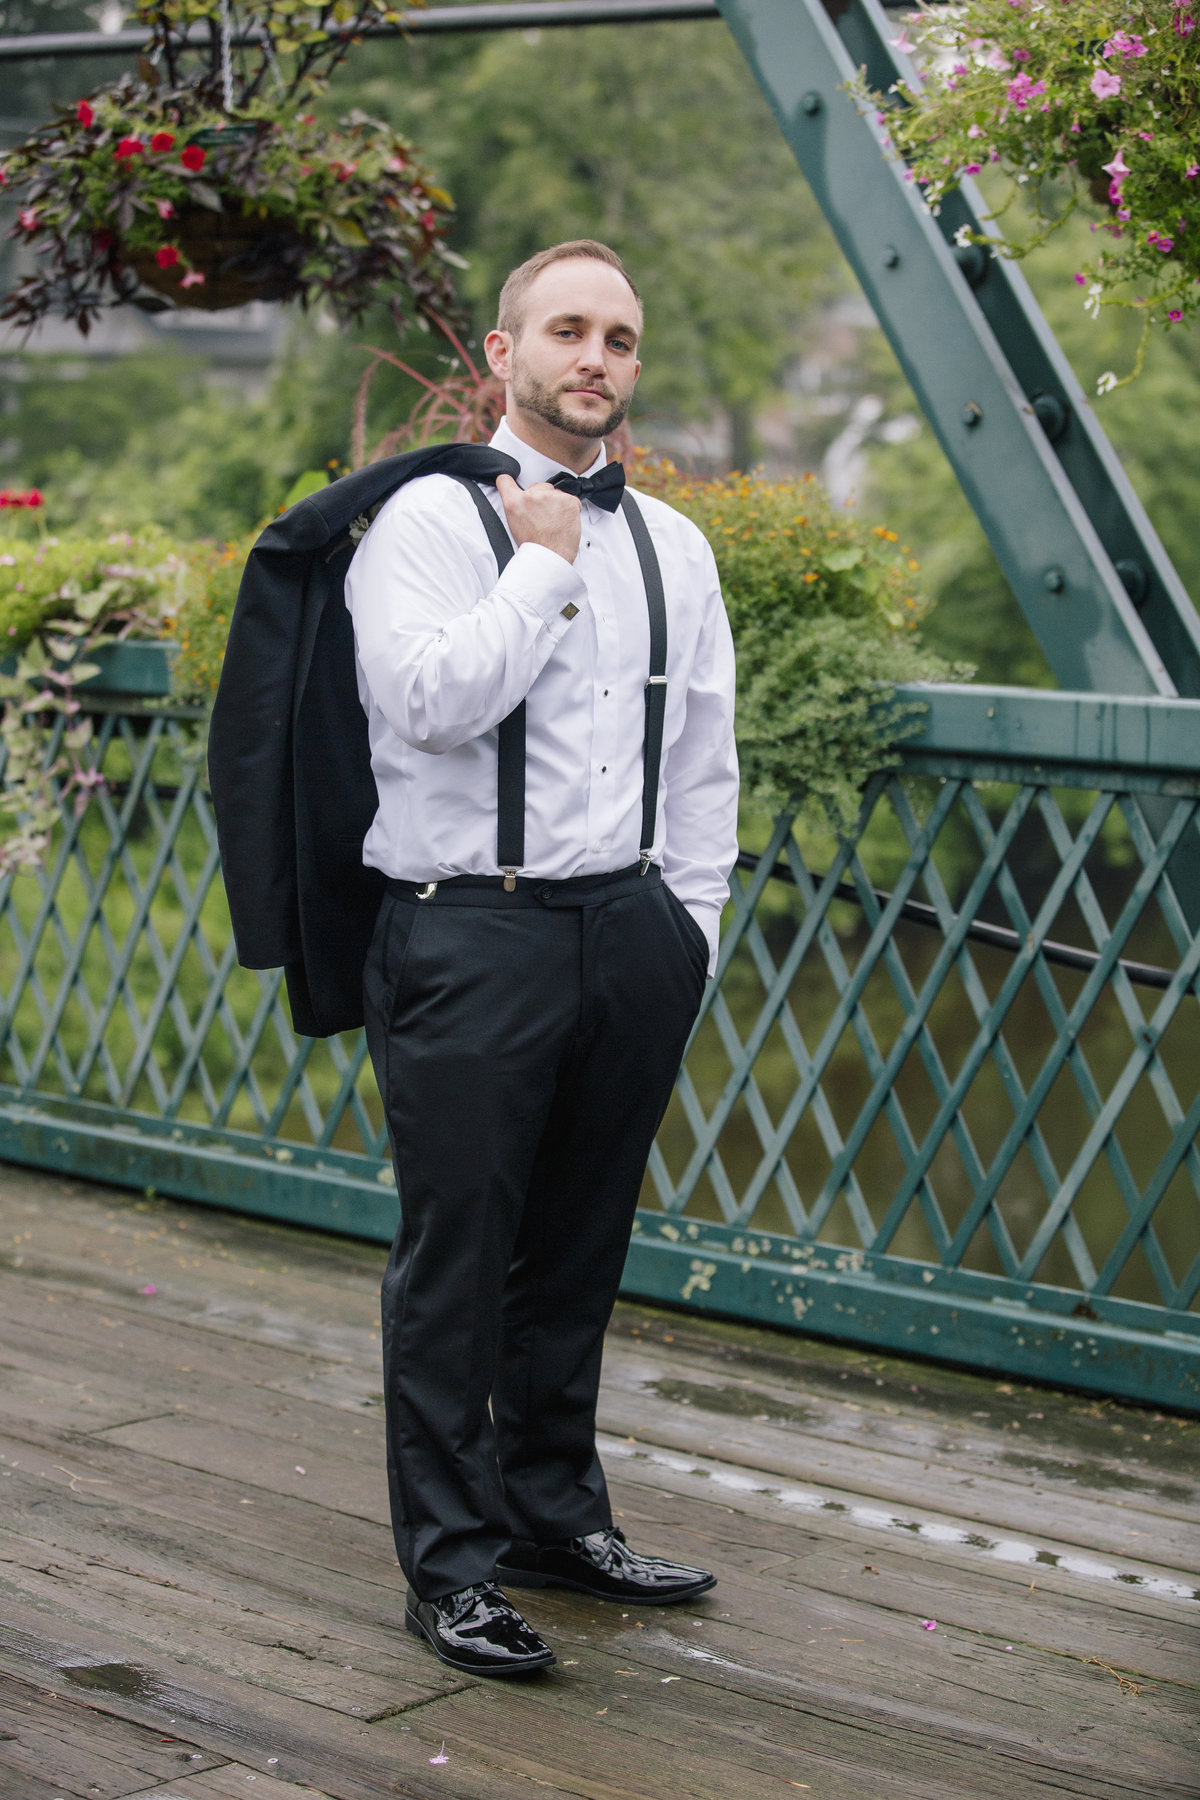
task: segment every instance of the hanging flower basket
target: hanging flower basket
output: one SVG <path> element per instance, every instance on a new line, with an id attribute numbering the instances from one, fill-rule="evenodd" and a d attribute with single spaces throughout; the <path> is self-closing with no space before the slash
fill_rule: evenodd
<path id="1" fill-rule="evenodd" d="M 303 266 L 312 246 L 285 222 L 216 213 L 199 206 L 185 207 L 174 222 L 173 241 L 180 258 L 161 267 L 158 255 L 147 250 L 131 251 L 127 264 L 144 286 L 184 307 L 212 311 L 241 306 L 257 300 L 287 300 L 301 293 Z"/>
<path id="2" fill-rule="evenodd" d="M 884 146 L 903 158 L 932 208 L 963 178 L 994 169 L 1007 175 L 1032 208 L 1036 226 L 1025 242 L 976 236 L 1003 255 L 1024 256 L 1065 223 L 1085 193 L 1103 212 L 1092 224 L 1096 250 L 1073 278 L 1090 313 L 1112 304 L 1138 310 L 1145 322 L 1135 375 L 1151 328 L 1173 329 L 1200 315 L 1200 58 L 1196 0 L 1130 0 L 1115 10 L 1109 0 L 1073 0 L 1070 5 L 1029 0 L 967 0 L 960 6 L 931 8 L 909 16 L 894 44 L 923 62 L 922 80 L 871 96 L 860 78 L 856 91 L 890 133 Z M 1100 378 L 1100 393 L 1122 384 L 1111 371 Z"/>
<path id="3" fill-rule="evenodd" d="M 85 333 L 103 307 L 131 303 L 151 312 L 172 305 L 215 311 L 257 300 L 327 301 L 340 323 L 359 319 L 376 303 L 386 303 L 399 324 L 416 315 L 454 313 L 450 254 L 441 242 L 453 208 L 448 196 L 428 180 L 410 144 L 386 124 L 356 112 L 329 128 L 306 109 L 356 29 L 387 13 L 380 0 L 345 0 L 341 28 L 326 27 L 327 13 L 304 14 L 289 0 L 266 0 L 242 8 L 171 4 L 140 9 L 156 35 L 155 62 L 143 57 L 137 77 L 125 77 L 78 102 L 0 160 L 0 180 L 19 205 L 12 234 L 38 261 L 0 303 L 0 317 L 28 329 L 50 314 L 68 317 Z M 185 32 L 198 17 L 209 19 L 212 55 L 187 78 L 182 65 L 194 53 Z"/>

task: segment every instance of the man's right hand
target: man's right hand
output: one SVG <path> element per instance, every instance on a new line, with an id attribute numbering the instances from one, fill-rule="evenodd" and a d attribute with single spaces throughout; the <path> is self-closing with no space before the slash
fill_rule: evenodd
<path id="1" fill-rule="evenodd" d="M 546 483 L 538 482 L 523 491 L 512 477 L 501 473 L 496 481 L 510 531 L 517 544 L 535 543 L 555 552 L 570 563 L 574 562 L 579 548 L 581 528 L 581 501 L 576 497 L 562 492 Z"/>

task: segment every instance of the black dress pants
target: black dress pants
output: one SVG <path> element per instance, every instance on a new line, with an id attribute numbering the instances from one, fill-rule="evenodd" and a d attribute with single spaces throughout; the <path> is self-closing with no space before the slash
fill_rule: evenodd
<path id="1" fill-rule="evenodd" d="M 383 1344 L 390 1500 L 398 1560 L 417 1594 L 428 1600 L 487 1579 L 513 1536 L 547 1544 L 610 1525 L 611 1510 L 595 1444 L 595 1414 L 604 1331 L 615 1301 L 644 1170 L 704 988 L 708 951 L 703 932 L 653 869 L 557 882 L 522 881 L 512 895 L 486 878 L 455 878 L 421 901 L 412 885 L 390 883 L 364 972 L 367 1033 L 392 1145 L 403 1217 L 382 1286 Z"/>

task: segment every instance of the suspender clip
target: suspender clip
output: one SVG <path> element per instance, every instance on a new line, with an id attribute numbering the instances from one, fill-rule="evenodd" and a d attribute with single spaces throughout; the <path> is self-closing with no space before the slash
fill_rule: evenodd
<path id="1" fill-rule="evenodd" d="M 416 890 L 416 898 L 421 901 L 430 899 L 435 895 L 438 884 L 435 880 L 421 887 Z"/>
<path id="2" fill-rule="evenodd" d="M 666 686 L 669 678 L 664 674 L 658 675 L 652 674 L 647 677 L 646 687 L 659 685 Z"/>
<path id="3" fill-rule="evenodd" d="M 644 877 L 652 860 L 650 851 L 642 851 L 639 859 L 640 865 L 638 874 Z"/>
<path id="4" fill-rule="evenodd" d="M 515 868 L 505 868 L 503 871 L 504 876 L 503 887 L 503 891 L 511 893 L 516 891 L 516 876 L 517 872 Z"/>

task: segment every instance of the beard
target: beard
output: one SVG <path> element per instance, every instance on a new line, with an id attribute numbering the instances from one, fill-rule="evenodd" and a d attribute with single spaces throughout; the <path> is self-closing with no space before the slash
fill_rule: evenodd
<path id="1" fill-rule="evenodd" d="M 512 378 L 513 399 L 520 408 L 534 414 L 556 428 L 577 437 L 599 440 L 611 436 L 625 419 L 633 394 L 621 401 L 607 385 L 597 385 L 595 390 L 611 403 L 611 410 L 603 417 L 577 416 L 567 413 L 559 398 L 573 390 L 569 382 L 552 386 L 524 373 L 515 363 Z"/>

